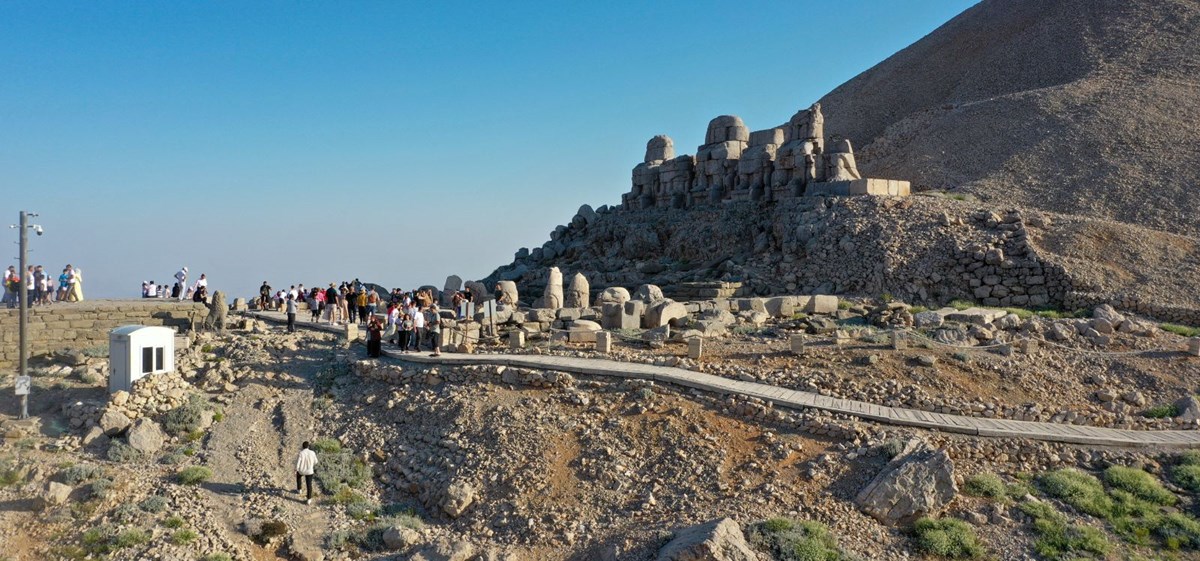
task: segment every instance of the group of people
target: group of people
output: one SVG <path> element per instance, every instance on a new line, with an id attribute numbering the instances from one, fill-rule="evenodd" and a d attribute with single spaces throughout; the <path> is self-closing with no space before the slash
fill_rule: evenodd
<path id="1" fill-rule="evenodd" d="M 25 289 L 29 306 L 48 305 L 54 302 L 77 302 L 83 300 L 83 278 L 81 270 L 68 264 L 56 279 L 41 265 L 29 266 L 22 276 L 15 266 L 9 266 L 4 274 L 3 283 L 4 292 L 3 301 L 7 308 L 15 308 L 19 305 L 21 290 Z"/>
<path id="2" fill-rule="evenodd" d="M 429 347 L 436 356 L 440 355 L 441 331 L 441 312 L 430 290 L 407 291 L 396 289 L 386 295 L 386 304 L 380 292 L 357 280 L 331 284 L 326 288 L 314 287 L 306 290 L 303 284 L 293 285 L 286 290 L 275 291 L 266 280 L 259 289 L 259 309 L 284 312 L 288 319 L 287 330 L 294 333 L 297 315 L 307 309 L 313 323 L 324 322 L 330 325 L 357 324 L 367 328 L 368 356 L 379 357 L 384 339 L 399 347 L 402 352 L 421 351 L 423 345 Z"/>
<path id="3" fill-rule="evenodd" d="M 168 287 L 164 284 L 158 284 L 151 280 L 142 282 L 142 298 L 174 298 L 179 300 L 190 299 L 196 302 L 206 302 L 208 297 L 207 278 L 204 273 L 191 286 L 187 286 L 187 278 L 188 270 L 185 265 L 175 276 L 176 281 L 173 286 Z"/>

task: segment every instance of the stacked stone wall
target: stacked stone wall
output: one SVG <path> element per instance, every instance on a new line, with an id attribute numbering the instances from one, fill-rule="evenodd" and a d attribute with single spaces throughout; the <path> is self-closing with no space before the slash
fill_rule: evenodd
<path id="1" fill-rule="evenodd" d="M 34 356 L 64 349 L 79 349 L 108 344 L 110 330 L 120 326 L 135 324 L 172 327 L 186 330 L 195 321 L 201 321 L 209 311 L 203 304 L 189 302 L 132 300 L 128 301 L 103 301 L 76 303 L 65 303 L 29 309 L 28 331 L 30 352 Z M 18 363 L 19 351 L 18 310 L 4 308 L 0 313 L 0 369 L 14 368 Z"/>

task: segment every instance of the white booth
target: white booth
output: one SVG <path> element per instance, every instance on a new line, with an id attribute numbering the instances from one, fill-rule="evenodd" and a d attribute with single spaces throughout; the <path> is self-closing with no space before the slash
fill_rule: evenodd
<path id="1" fill-rule="evenodd" d="M 110 357 L 109 390 L 110 394 L 119 391 L 131 391 L 133 382 L 147 375 L 174 371 L 174 343 L 175 331 L 171 328 L 156 326 L 128 325 L 111 330 L 109 348 Z"/>

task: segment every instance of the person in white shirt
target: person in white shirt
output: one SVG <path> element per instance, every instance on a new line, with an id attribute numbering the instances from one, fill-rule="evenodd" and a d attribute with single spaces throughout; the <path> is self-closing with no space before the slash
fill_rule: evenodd
<path id="1" fill-rule="evenodd" d="M 413 327 L 409 341 L 409 346 L 419 352 L 421 335 L 425 327 L 425 316 L 423 312 L 417 308 L 416 304 L 413 303 L 409 305 L 408 313 L 412 320 Z"/>
<path id="2" fill-rule="evenodd" d="M 188 268 L 185 266 L 175 274 L 174 278 L 176 278 L 178 282 L 179 288 L 178 300 L 181 301 L 186 297 Z"/>
<path id="3" fill-rule="evenodd" d="M 318 459 L 316 453 L 310 449 L 310 443 L 306 441 L 302 445 L 302 449 L 299 454 L 296 463 L 296 492 L 299 494 L 302 490 L 302 481 L 306 484 L 307 490 L 307 495 L 306 504 L 311 504 L 312 500 L 312 483 L 315 467 L 318 463 Z"/>
<path id="4" fill-rule="evenodd" d="M 193 287 L 193 292 L 198 291 L 202 287 L 207 288 L 208 281 L 207 280 L 206 275 L 202 273 L 199 279 L 198 279 Z"/>

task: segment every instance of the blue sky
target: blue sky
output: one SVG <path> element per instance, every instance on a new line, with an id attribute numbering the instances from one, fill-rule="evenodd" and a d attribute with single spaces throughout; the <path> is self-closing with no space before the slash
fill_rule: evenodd
<path id="1" fill-rule="evenodd" d="M 390 286 L 441 285 L 448 273 L 476 279 L 511 260 L 515 249 L 541 245 L 556 225 L 569 221 L 580 204 L 616 204 L 651 135 L 670 134 L 679 153 L 694 153 L 709 119 L 720 114 L 740 114 L 752 130 L 779 124 L 838 85 L 920 38 L 974 3 L 954 0 L 727 3 L 723 2 L 325 2 L 9 2 L 0 2 L 0 220 L 15 222 L 20 209 L 36 211 L 47 235 L 33 239 L 31 260 L 58 269 L 68 262 L 84 267 L 88 297 L 134 297 L 142 280 L 166 280 L 181 266 L 210 275 L 212 286 L 237 296 L 252 294 L 264 278 L 276 286 L 323 283 L 357 277 Z"/>

